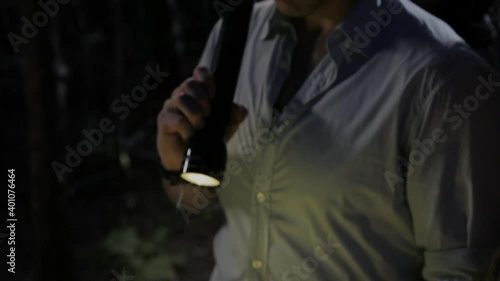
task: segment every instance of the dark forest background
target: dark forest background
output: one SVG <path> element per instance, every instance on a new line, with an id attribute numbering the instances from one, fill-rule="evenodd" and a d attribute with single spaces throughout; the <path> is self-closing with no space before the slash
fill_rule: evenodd
<path id="1" fill-rule="evenodd" d="M 122 281 L 207 280 L 213 265 L 211 242 L 214 234 L 223 222 L 223 215 L 220 209 L 192 215 L 188 222 L 167 199 L 160 186 L 156 163 L 156 115 L 172 89 L 190 74 L 200 55 L 207 37 L 218 16 L 213 0 L 106 0 L 96 1 L 64 0 L 59 9 L 29 42 L 20 44 L 16 53 L 9 39 L 9 33 L 22 34 L 23 16 L 30 20 L 42 8 L 36 0 L 0 0 L 0 101 L 2 117 L 2 165 L 6 179 L 6 169 L 16 169 L 16 274 L 0 280 L 83 280 Z M 495 67 L 500 66 L 499 19 L 500 1 L 443 1 L 428 0 L 416 2 L 448 22 L 480 53 Z M 56 177 L 52 165 L 56 161 L 64 164 L 68 146 L 75 148 L 85 138 L 81 131 L 99 128 L 102 118 L 110 118 L 117 129 L 103 136 L 103 142 L 92 150 L 71 173 L 65 173 L 62 182 Z M 123 121 L 110 106 L 122 93 L 129 94 L 134 87 L 142 84 L 148 66 L 154 69 L 158 67 L 169 74 Z M 7 245 L 6 235 L 7 197 L 2 194 L 0 209 L 0 277 L 6 275 Z"/>

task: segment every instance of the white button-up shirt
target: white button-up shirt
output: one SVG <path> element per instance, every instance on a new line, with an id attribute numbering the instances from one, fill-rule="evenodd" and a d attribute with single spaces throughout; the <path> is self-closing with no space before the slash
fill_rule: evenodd
<path id="1" fill-rule="evenodd" d="M 361 0 L 326 41 L 329 52 L 309 76 L 281 114 L 273 111 L 273 105 L 288 74 L 296 39 L 293 27 L 276 11 L 274 1 L 260 2 L 255 6 L 234 102 L 246 107 L 250 113 L 228 144 L 229 159 L 225 179 L 219 197 L 227 217 L 227 223 L 218 233 L 214 242 L 216 265 L 212 275 L 212 281 L 287 280 L 349 280 L 353 281 L 472 280 L 499 242 L 500 236 L 499 154 L 500 136 L 499 108 L 500 80 L 469 48 L 458 35 L 443 22 L 409 2 L 397 0 Z M 219 21 L 210 36 L 200 63 L 210 66 L 220 27 Z"/>

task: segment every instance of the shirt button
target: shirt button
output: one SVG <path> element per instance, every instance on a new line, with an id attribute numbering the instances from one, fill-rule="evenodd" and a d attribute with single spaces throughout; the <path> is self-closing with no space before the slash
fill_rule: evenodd
<path id="1" fill-rule="evenodd" d="M 254 260 L 252 263 L 252 267 L 257 270 L 258 268 L 259 270 L 262 266 L 262 262 L 259 260 Z"/>
<path id="2" fill-rule="evenodd" d="M 266 197 L 264 193 L 261 192 L 257 193 L 257 194 L 256 198 L 259 203 L 263 203 L 266 199 Z"/>

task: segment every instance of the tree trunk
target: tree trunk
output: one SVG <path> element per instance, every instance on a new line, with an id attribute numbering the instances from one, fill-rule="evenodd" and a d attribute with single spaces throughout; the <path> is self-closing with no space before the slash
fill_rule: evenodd
<path id="1" fill-rule="evenodd" d="M 28 43 L 21 46 L 19 56 L 24 88 L 23 90 L 27 116 L 28 144 L 29 148 L 30 192 L 31 217 L 33 234 L 32 269 L 32 275 L 28 280 L 54 280 L 75 280 L 71 274 L 69 247 L 65 243 L 68 234 L 65 217 L 66 213 L 65 192 L 64 186 L 58 182 L 51 166 L 52 161 L 57 159 L 57 148 L 61 147 L 57 126 L 57 102 L 55 94 L 53 66 L 53 49 L 51 45 L 50 35 L 53 29 L 49 19 L 49 25 L 38 28 L 38 33 Z M 25 16 L 29 19 L 40 9 L 35 0 L 19 0 L 17 4 L 20 17 Z"/>

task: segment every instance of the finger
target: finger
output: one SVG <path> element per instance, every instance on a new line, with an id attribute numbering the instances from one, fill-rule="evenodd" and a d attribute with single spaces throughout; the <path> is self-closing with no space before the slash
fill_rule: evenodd
<path id="1" fill-rule="evenodd" d="M 157 119 L 158 127 L 159 132 L 162 134 L 171 136 L 177 134 L 181 136 L 184 141 L 188 141 L 194 134 L 195 130 L 186 118 L 180 114 L 166 111 L 162 111 L 159 115 Z"/>
<path id="2" fill-rule="evenodd" d="M 197 81 L 193 78 L 187 80 L 186 81 L 182 86 L 182 90 L 184 93 L 189 95 L 193 97 L 199 104 L 199 105 L 203 111 L 205 117 L 210 115 L 211 110 L 211 106 L 209 97 L 201 82 Z"/>
<path id="3" fill-rule="evenodd" d="M 179 111 L 185 117 L 186 117 L 189 122 L 194 128 L 199 129 L 203 128 L 205 124 L 205 117 L 203 111 L 201 107 L 195 99 L 191 96 L 187 94 L 183 94 L 176 98 L 171 100 L 171 103 L 174 109 Z"/>
<path id="4" fill-rule="evenodd" d="M 226 132 L 224 138 L 226 142 L 232 137 L 239 127 L 241 123 L 245 120 L 247 115 L 248 115 L 248 111 L 243 107 L 239 105 L 235 104 L 233 104 L 231 109 L 230 112 L 230 119 L 228 124 L 226 128 Z"/>
<path id="5" fill-rule="evenodd" d="M 175 88 L 170 97 L 170 98 L 165 101 L 164 106 L 169 100 L 174 99 L 178 97 L 183 94 L 182 85 L 183 87 L 184 81 L 183 83 L 176 88 Z"/>
<path id="6" fill-rule="evenodd" d="M 246 118 L 248 114 L 248 110 L 244 107 L 235 103 L 233 103 L 230 110 L 230 114 L 229 125 L 237 124 L 238 125 L 243 122 Z"/>
<path id="7" fill-rule="evenodd" d="M 216 89 L 215 88 L 215 81 L 213 76 L 211 72 L 207 67 L 203 66 L 198 66 L 194 69 L 193 74 L 193 78 L 202 83 L 210 98 L 214 98 L 215 96 Z"/>

